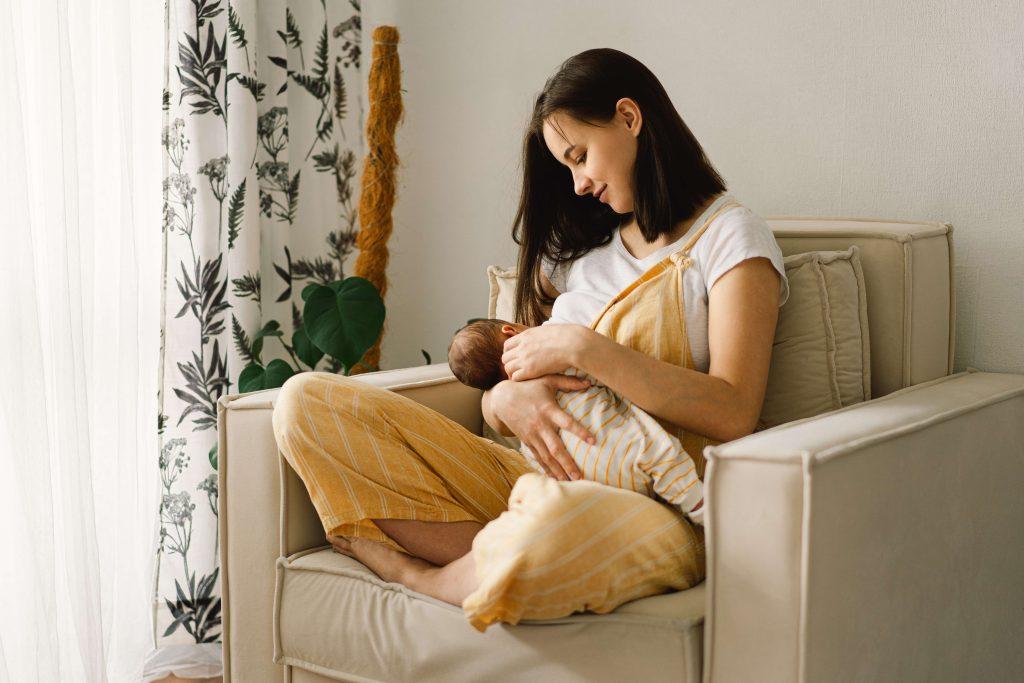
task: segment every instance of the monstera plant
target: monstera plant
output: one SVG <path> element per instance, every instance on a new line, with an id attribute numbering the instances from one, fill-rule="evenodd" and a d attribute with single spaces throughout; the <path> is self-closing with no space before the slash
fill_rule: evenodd
<path id="1" fill-rule="evenodd" d="M 236 329 L 236 344 L 245 349 L 250 362 L 241 372 L 238 384 L 239 391 L 246 392 L 279 387 L 291 376 L 307 369 L 312 370 L 322 358 L 327 357 L 329 370 L 348 375 L 379 336 L 385 319 L 385 306 L 377 288 L 367 279 L 355 275 L 344 279 L 324 284 L 315 283 L 307 285 L 300 294 L 304 302 L 301 322 L 295 326 L 290 345 L 284 340 L 284 335 L 277 320 L 268 321 L 249 343 Z M 269 337 L 277 337 L 295 363 L 294 367 L 285 360 L 275 359 L 263 366 L 261 358 L 264 340 Z"/>

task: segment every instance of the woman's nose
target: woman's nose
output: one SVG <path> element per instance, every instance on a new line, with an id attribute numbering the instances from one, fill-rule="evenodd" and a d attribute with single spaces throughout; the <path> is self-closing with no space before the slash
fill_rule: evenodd
<path id="1" fill-rule="evenodd" d="M 592 183 L 587 177 L 580 177 L 574 181 L 576 195 L 584 195 L 590 192 L 590 188 L 592 187 Z"/>

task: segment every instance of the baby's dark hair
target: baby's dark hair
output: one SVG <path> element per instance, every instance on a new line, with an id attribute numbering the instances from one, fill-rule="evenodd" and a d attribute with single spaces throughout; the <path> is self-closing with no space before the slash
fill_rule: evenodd
<path id="1" fill-rule="evenodd" d="M 509 322 L 501 319 L 473 319 L 456 331 L 448 349 L 448 360 L 450 368 L 457 379 L 464 384 L 486 391 L 507 378 L 501 360 L 504 340 L 500 328 Z"/>

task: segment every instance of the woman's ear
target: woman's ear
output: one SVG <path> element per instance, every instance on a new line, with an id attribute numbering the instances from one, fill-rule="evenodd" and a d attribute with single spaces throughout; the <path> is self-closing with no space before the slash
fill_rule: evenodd
<path id="1" fill-rule="evenodd" d="M 627 129 L 634 137 L 638 135 L 643 122 L 642 114 L 637 103 L 632 98 L 621 98 L 616 104 L 617 111 L 625 120 Z"/>

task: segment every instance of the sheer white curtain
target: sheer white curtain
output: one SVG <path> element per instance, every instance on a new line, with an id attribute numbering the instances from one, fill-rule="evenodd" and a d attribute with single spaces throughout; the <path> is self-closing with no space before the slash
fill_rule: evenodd
<path id="1" fill-rule="evenodd" d="M 153 647 L 153 562 L 158 533 L 157 362 L 160 310 L 162 25 L 164 4 L 156 0 L 0 0 L 0 60 L 4 70 L 0 109 L 0 463 L 0 681 L 139 681 L 145 656 Z"/>

